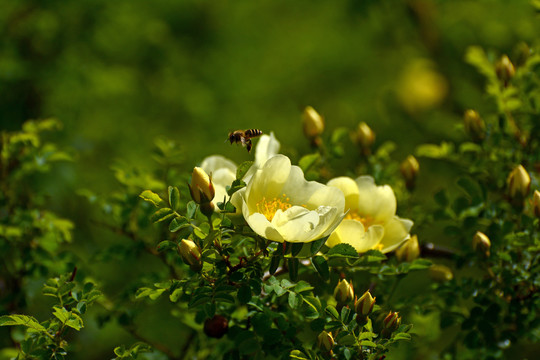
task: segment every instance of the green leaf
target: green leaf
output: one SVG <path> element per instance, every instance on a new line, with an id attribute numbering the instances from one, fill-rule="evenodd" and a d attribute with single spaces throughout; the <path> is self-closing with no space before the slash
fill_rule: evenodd
<path id="1" fill-rule="evenodd" d="M 302 157 L 299 161 L 299 166 L 303 171 L 305 173 L 311 169 L 312 167 L 318 163 L 321 157 L 319 153 L 315 153 L 313 154 L 309 154 Z"/>
<path id="2" fill-rule="evenodd" d="M 496 79 L 496 76 L 494 67 L 489 60 L 487 56 L 482 48 L 477 46 L 470 46 L 466 51 L 465 57 L 465 61 L 472 65 L 482 74 L 487 78 L 491 80 Z"/>
<path id="3" fill-rule="evenodd" d="M 290 359 L 303 360 L 310 360 L 310 358 L 308 357 L 303 353 L 299 350 L 293 350 L 289 353 L 289 357 Z"/>
<path id="4" fill-rule="evenodd" d="M 339 314 L 334 306 L 329 305 L 329 306 L 326 307 L 325 311 L 334 318 L 337 319 L 339 319 Z"/>
<path id="5" fill-rule="evenodd" d="M 186 228 L 190 226 L 190 224 L 186 218 L 184 217 L 177 217 L 173 219 L 169 225 L 169 231 L 172 232 L 176 232 L 184 228 Z"/>
<path id="6" fill-rule="evenodd" d="M 14 326 L 19 325 L 27 327 L 40 332 L 46 332 L 46 328 L 41 325 L 34 317 L 23 315 L 5 315 L 0 317 L 0 326 Z"/>
<path id="7" fill-rule="evenodd" d="M 304 307 L 304 316 L 309 319 L 315 319 L 319 317 L 319 310 L 321 307 L 320 301 L 315 297 L 313 296 L 304 296 L 303 298 L 305 306 Z"/>
<path id="8" fill-rule="evenodd" d="M 337 256 L 354 257 L 358 257 L 358 254 L 356 250 L 351 245 L 344 243 L 342 243 L 335 246 L 328 251 L 327 256 Z"/>
<path id="9" fill-rule="evenodd" d="M 295 285 L 294 290 L 295 292 L 299 293 L 312 290 L 314 289 L 314 287 L 305 281 L 301 280 Z"/>
<path id="10" fill-rule="evenodd" d="M 246 174 L 253 164 L 255 162 L 251 161 L 245 161 L 238 166 L 236 172 L 236 179 L 238 180 L 242 180 Z"/>
<path id="11" fill-rule="evenodd" d="M 320 239 L 311 242 L 311 246 L 310 251 L 311 251 L 311 255 L 314 255 L 318 253 L 321 248 L 325 243 L 329 236 L 327 236 Z"/>
<path id="12" fill-rule="evenodd" d="M 298 277 L 299 261 L 297 258 L 289 258 L 288 261 L 289 277 L 291 280 L 292 281 L 296 282 Z"/>
<path id="13" fill-rule="evenodd" d="M 65 325 L 74 329 L 78 331 L 83 327 L 83 322 L 81 318 L 77 314 L 71 313 L 73 312 L 66 310 L 63 306 L 62 308 L 55 306 L 53 307 L 53 315 L 57 318 Z"/>
<path id="14" fill-rule="evenodd" d="M 173 210 L 169 208 L 162 208 L 158 210 L 155 213 L 150 216 L 150 220 L 153 222 L 161 222 L 169 219 L 174 216 Z"/>
<path id="15" fill-rule="evenodd" d="M 169 296 L 170 301 L 174 303 L 178 301 L 178 299 L 182 296 L 183 292 L 183 290 L 184 289 L 178 288 L 174 290 Z"/>
<path id="16" fill-rule="evenodd" d="M 454 153 L 454 144 L 447 142 L 443 142 L 439 145 L 431 144 L 422 144 L 416 148 L 416 156 L 421 157 L 425 157 L 437 159 L 443 158 L 447 158 Z"/>
<path id="17" fill-rule="evenodd" d="M 391 338 L 394 340 L 411 340 L 411 335 L 407 333 L 397 333 Z"/>
<path id="18" fill-rule="evenodd" d="M 432 262 L 430 260 L 426 259 L 415 259 L 410 265 L 409 270 L 421 270 L 428 269 L 432 264 Z"/>
<path id="19" fill-rule="evenodd" d="M 336 339 L 339 345 L 346 346 L 351 346 L 355 344 L 356 342 L 356 337 L 350 334 L 346 334 L 345 332 L 340 332 L 342 333 L 339 333 L 337 338 Z M 345 334 L 342 336 L 338 336 L 342 334 Z"/>
<path id="20" fill-rule="evenodd" d="M 153 203 L 154 205 L 158 207 L 164 204 L 164 202 L 160 197 L 159 195 L 155 193 L 150 190 L 144 190 L 139 196 L 145 201 Z"/>
<path id="21" fill-rule="evenodd" d="M 178 211 L 180 206 L 180 193 L 178 188 L 177 187 L 169 186 L 168 188 L 169 202 L 170 206 L 174 211 Z"/>
<path id="22" fill-rule="evenodd" d="M 377 347 L 377 344 L 371 341 L 367 340 L 364 340 L 360 341 L 360 343 L 361 346 L 372 347 Z"/>
<path id="23" fill-rule="evenodd" d="M 297 256 L 300 252 L 302 249 L 304 245 L 304 243 L 292 243 L 291 246 L 291 252 L 292 256 Z"/>
<path id="24" fill-rule="evenodd" d="M 386 260 L 387 258 L 381 251 L 377 250 L 369 250 L 363 254 L 362 258 L 368 262 L 380 262 Z"/>
<path id="25" fill-rule="evenodd" d="M 188 219 L 192 219 L 195 215 L 195 213 L 197 209 L 197 204 L 193 201 L 189 201 L 186 206 L 187 211 L 186 216 Z"/>
<path id="26" fill-rule="evenodd" d="M 241 304 L 246 304 L 251 300 L 252 296 L 251 287 L 248 285 L 242 285 L 238 290 L 237 296 L 238 300 Z"/>
<path id="27" fill-rule="evenodd" d="M 289 306 L 293 309 L 297 308 L 302 302 L 302 296 L 297 294 L 293 292 L 290 292 L 288 298 L 288 302 Z"/>
<path id="28" fill-rule="evenodd" d="M 240 180 L 236 179 L 238 180 L 234 180 L 230 187 L 228 187 L 227 192 L 228 195 L 230 196 L 239 190 L 245 187 L 246 185 L 246 183 L 244 181 Z"/>
<path id="29" fill-rule="evenodd" d="M 177 246 L 176 242 L 164 240 L 166 241 L 161 241 L 157 246 L 157 251 L 160 252 L 174 248 L 178 247 Z"/>
<path id="30" fill-rule="evenodd" d="M 274 274 L 279 266 L 282 257 L 280 256 L 282 255 L 276 254 L 272 256 L 270 262 L 269 272 L 272 276 Z"/>
<path id="31" fill-rule="evenodd" d="M 472 205 L 478 204 L 482 201 L 483 197 L 482 191 L 479 184 L 471 178 L 466 177 L 462 177 L 457 181 L 457 185 L 470 197 Z"/>
<path id="32" fill-rule="evenodd" d="M 330 276 L 329 268 L 328 264 L 326 260 L 323 256 L 315 256 L 312 258 L 312 262 L 320 276 L 325 280 L 328 280 Z"/>

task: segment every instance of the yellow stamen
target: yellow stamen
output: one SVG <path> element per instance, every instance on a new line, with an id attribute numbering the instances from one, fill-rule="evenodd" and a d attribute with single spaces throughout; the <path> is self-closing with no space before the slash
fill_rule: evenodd
<path id="1" fill-rule="evenodd" d="M 289 202 L 291 199 L 284 194 L 282 194 L 282 197 L 278 198 L 276 197 L 268 201 L 265 196 L 256 204 L 258 212 L 262 214 L 266 217 L 268 221 L 272 221 L 273 218 L 278 209 L 284 211 L 292 207 L 292 206 Z"/>
<path id="2" fill-rule="evenodd" d="M 345 219 L 350 219 L 358 221 L 362 223 L 366 229 L 371 226 L 375 224 L 375 220 L 371 217 L 370 216 L 362 217 L 358 212 L 350 210 L 345 217 Z"/>

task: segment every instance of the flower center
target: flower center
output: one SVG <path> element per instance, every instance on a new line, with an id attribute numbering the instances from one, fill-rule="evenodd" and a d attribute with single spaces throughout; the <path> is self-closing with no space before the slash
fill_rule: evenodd
<path id="1" fill-rule="evenodd" d="M 273 218 L 278 209 L 284 211 L 292 207 L 292 206 L 289 202 L 291 199 L 284 194 L 278 198 L 276 197 L 270 200 L 266 199 L 264 196 L 261 201 L 256 204 L 258 212 L 262 214 L 266 217 L 268 221 L 272 221 Z"/>
<path id="2" fill-rule="evenodd" d="M 357 211 L 349 211 L 345 217 L 345 219 L 350 219 L 358 221 L 362 223 L 366 229 L 371 226 L 375 224 L 375 222 L 373 218 L 369 216 L 365 217 L 360 216 Z"/>

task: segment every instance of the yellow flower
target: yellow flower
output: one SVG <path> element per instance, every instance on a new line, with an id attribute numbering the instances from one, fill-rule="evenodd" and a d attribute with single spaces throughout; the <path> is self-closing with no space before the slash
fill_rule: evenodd
<path id="1" fill-rule="evenodd" d="M 227 201 L 229 197 L 226 191 L 226 187 L 231 185 L 236 178 L 237 165 L 232 161 L 220 155 L 213 155 L 204 159 L 200 166 L 205 172 L 212 175 L 212 180 L 215 190 L 214 206 L 219 202 Z M 262 135 L 257 144 L 255 150 L 255 167 L 252 167 L 244 177 L 243 181 L 247 182 L 255 172 L 256 168 L 260 167 L 271 157 L 277 154 L 281 145 L 272 132 L 270 135 Z M 238 203 L 238 201 L 233 201 L 233 203 Z"/>
<path id="2" fill-rule="evenodd" d="M 338 177 L 329 181 L 327 185 L 340 189 L 345 197 L 345 208 L 348 212 L 344 220 L 331 235 L 326 243 L 327 246 L 332 247 L 340 243 L 346 243 L 351 245 L 360 253 L 373 249 L 379 250 L 386 253 L 394 250 L 410 237 L 409 233 L 413 224 L 411 220 L 399 218 L 396 214 L 397 202 L 392 188 L 388 185 L 380 186 L 376 185 L 373 178 L 369 176 L 362 176 L 354 180 L 348 177 Z"/>
<path id="3" fill-rule="evenodd" d="M 259 169 L 254 173 L 247 186 L 239 191 L 243 216 L 251 228 L 259 235 L 269 240 L 280 242 L 310 242 L 328 236 L 337 226 L 343 218 L 344 200 L 342 193 L 337 189 L 312 181 L 306 181 L 302 171 L 299 167 L 291 165 L 289 158 L 279 154 L 272 157 Z"/>

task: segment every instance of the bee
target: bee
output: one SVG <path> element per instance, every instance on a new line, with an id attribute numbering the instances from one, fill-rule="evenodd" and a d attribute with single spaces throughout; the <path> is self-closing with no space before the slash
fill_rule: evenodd
<path id="1" fill-rule="evenodd" d="M 228 134 L 228 139 L 231 144 L 236 143 L 240 143 L 247 148 L 247 150 L 249 153 L 252 147 L 252 143 L 251 138 L 257 137 L 263 134 L 262 130 L 256 129 L 249 129 L 245 130 L 239 130 L 233 131 Z"/>

